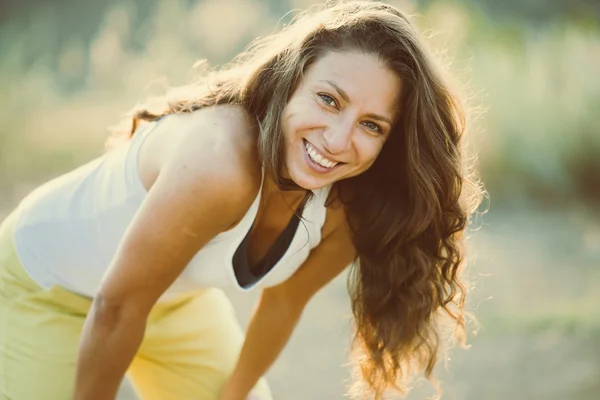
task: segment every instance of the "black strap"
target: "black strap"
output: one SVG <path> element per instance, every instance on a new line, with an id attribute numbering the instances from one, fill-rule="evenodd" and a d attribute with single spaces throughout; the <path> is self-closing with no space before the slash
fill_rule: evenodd
<path id="1" fill-rule="evenodd" d="M 248 258 L 248 242 L 250 233 L 254 224 L 254 222 L 234 254 L 232 260 L 235 275 L 239 285 L 244 288 L 248 288 L 254 285 L 270 271 L 285 254 L 295 236 L 300 219 L 305 206 L 307 197 L 305 197 L 290 220 L 286 227 L 260 262 L 255 265 L 250 265 Z"/>

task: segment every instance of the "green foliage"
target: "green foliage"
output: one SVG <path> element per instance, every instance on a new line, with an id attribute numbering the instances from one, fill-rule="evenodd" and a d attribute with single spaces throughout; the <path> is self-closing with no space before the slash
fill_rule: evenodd
<path id="1" fill-rule="evenodd" d="M 490 185 L 507 191 L 501 195 L 510 196 L 513 190 L 524 191 L 525 196 L 547 201 L 562 201 L 576 198 L 600 202 L 598 190 L 598 176 L 592 172 L 600 170 L 600 121 L 597 117 L 600 104 L 600 78 L 598 72 L 600 61 L 600 38 L 597 31 L 587 31 L 573 25 L 566 25 L 551 30 L 535 31 L 523 29 L 514 45 L 507 45 L 507 39 L 496 41 L 483 37 L 472 43 L 472 67 L 475 86 L 484 88 L 488 110 L 486 117 L 485 138 L 481 147 L 481 168 Z M 500 30 L 494 37 L 504 35 Z"/>

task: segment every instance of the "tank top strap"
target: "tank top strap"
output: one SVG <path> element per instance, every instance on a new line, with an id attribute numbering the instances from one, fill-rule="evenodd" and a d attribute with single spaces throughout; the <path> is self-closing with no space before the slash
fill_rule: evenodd
<path id="1" fill-rule="evenodd" d="M 124 163 L 125 171 L 130 188 L 134 188 L 134 190 L 146 192 L 146 190 L 140 178 L 139 169 L 139 156 L 141 147 L 145 141 L 166 116 L 164 116 L 157 120 L 149 122 L 138 129 L 133 135 L 127 148 Z"/>

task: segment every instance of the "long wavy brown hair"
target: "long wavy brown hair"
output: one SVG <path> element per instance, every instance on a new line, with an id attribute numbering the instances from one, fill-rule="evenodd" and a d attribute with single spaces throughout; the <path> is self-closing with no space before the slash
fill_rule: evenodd
<path id="1" fill-rule="evenodd" d="M 279 32 L 254 42 L 228 65 L 214 69 L 194 84 L 174 90 L 159 101 L 136 108 L 127 128 L 118 131 L 117 136 L 129 138 L 142 122 L 155 120 L 169 113 L 183 113 L 218 104 L 239 104 L 262 122 L 258 145 L 260 157 L 266 172 L 285 190 L 294 185 L 281 179 L 282 155 L 281 115 L 286 103 L 302 79 L 303 71 L 328 51 L 356 51 L 376 56 L 402 79 L 403 90 L 398 107 L 400 116 L 375 163 L 364 174 L 334 183 L 338 198 L 344 205 L 357 254 L 349 276 L 349 287 L 355 324 L 354 350 L 351 359 L 359 375 L 353 392 L 357 397 L 382 398 L 387 388 L 395 388 L 405 393 L 411 377 L 420 372 L 433 382 L 432 373 L 438 359 L 445 331 L 464 344 L 467 288 L 461 277 L 464 261 L 463 240 L 470 216 L 479 203 L 484 192 L 477 180 L 472 176 L 471 159 L 463 155 L 463 136 L 466 131 L 465 112 L 409 19 L 395 7 L 377 2 L 352 1 L 310 9 L 296 17 L 292 23 Z"/>

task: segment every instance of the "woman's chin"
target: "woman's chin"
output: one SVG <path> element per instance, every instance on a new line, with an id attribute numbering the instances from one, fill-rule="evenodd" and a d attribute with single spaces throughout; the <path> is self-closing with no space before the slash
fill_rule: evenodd
<path id="1" fill-rule="evenodd" d="M 335 182 L 335 176 L 340 175 L 332 171 L 313 171 L 309 165 L 303 164 L 307 160 L 301 160 L 300 165 L 296 164 L 290 167 L 289 165 L 286 169 L 286 172 L 289 172 L 288 176 L 300 187 L 306 190 L 317 190 L 327 186 Z"/>
<path id="2" fill-rule="evenodd" d="M 306 190 L 310 190 L 312 191 L 320 189 L 326 186 L 331 183 L 328 179 L 319 178 L 305 174 L 292 174 L 292 180 L 300 187 Z"/>

